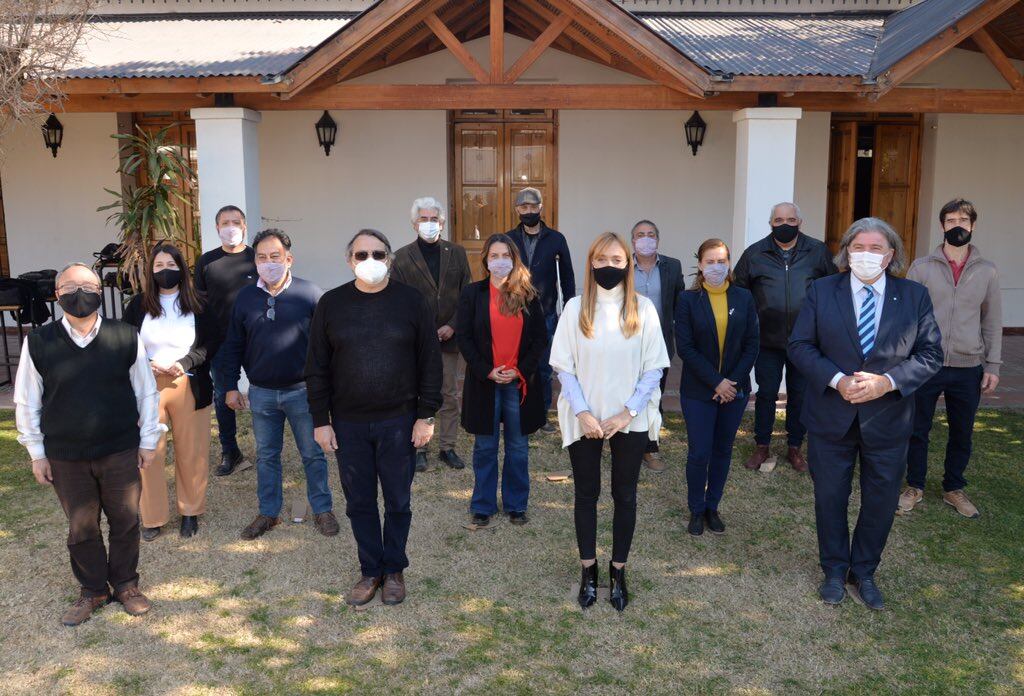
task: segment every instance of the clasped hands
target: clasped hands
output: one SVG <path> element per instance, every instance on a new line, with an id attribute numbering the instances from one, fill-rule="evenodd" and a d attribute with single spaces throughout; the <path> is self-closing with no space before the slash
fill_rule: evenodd
<path id="1" fill-rule="evenodd" d="M 150 362 L 151 370 L 155 377 L 163 375 L 175 379 L 187 373 L 186 372 L 180 362 L 176 362 L 170 365 L 164 366 L 151 361 Z"/>
<path id="2" fill-rule="evenodd" d="M 879 398 L 893 390 L 892 384 L 887 376 L 864 372 L 856 372 L 852 375 L 847 375 L 842 377 L 837 385 L 837 390 L 846 401 L 853 404 L 862 404 Z"/>
<path id="3" fill-rule="evenodd" d="M 580 412 L 577 417 L 583 430 L 585 438 L 594 439 L 609 439 L 619 432 L 625 430 L 633 419 L 628 410 L 624 410 L 618 414 L 604 420 L 600 421 L 589 411 Z"/>
<path id="4" fill-rule="evenodd" d="M 488 378 L 498 384 L 508 384 L 518 377 L 516 370 L 505 370 L 505 365 L 496 366 L 489 374 Z"/>

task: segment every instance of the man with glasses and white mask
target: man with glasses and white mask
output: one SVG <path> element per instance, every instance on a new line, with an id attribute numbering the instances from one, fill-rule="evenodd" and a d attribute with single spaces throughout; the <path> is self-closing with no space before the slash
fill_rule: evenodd
<path id="1" fill-rule="evenodd" d="M 460 414 L 458 399 L 458 372 L 460 357 L 454 336 L 459 299 L 463 288 L 473 281 L 465 249 L 441 238 L 445 225 L 445 216 L 442 204 L 433 197 L 422 197 L 413 202 L 410 214 L 412 226 L 417 235 L 416 240 L 396 250 L 390 277 L 418 290 L 426 300 L 435 324 L 436 337 L 442 354 L 443 378 L 442 388 L 443 404 L 437 414 L 439 459 L 453 469 L 462 469 L 466 466 L 455 450 Z M 417 453 L 416 470 L 423 473 L 428 467 L 426 450 L 422 448 Z"/>
<path id="2" fill-rule="evenodd" d="M 390 243 L 379 230 L 361 229 L 347 245 L 347 260 L 357 279 L 323 294 L 312 319 L 305 375 L 317 443 L 325 450 L 335 452 L 353 534 L 357 545 L 361 577 L 345 600 L 354 607 L 370 602 L 380 588 L 383 604 L 400 604 L 406 595 L 403 571 L 409 564 L 406 547 L 412 515 L 410 501 L 417 449 L 425 448 L 434 433 L 434 416 L 441 404 L 442 367 L 436 326 L 428 299 L 412 288 L 388 277 L 393 264 Z M 383 526 L 378 511 L 378 483 L 384 502 Z"/>
<path id="3" fill-rule="evenodd" d="M 290 273 L 294 260 L 289 236 L 279 229 L 267 229 L 256 235 L 253 245 L 259 282 L 255 285 L 242 288 L 234 304 L 227 340 L 221 349 L 229 381 L 226 402 L 234 411 L 250 407 L 257 450 L 257 488 L 260 514 L 240 533 L 244 540 L 256 539 L 280 523 L 283 501 L 281 456 L 285 421 L 289 423 L 304 466 L 308 498 L 317 530 L 325 536 L 337 536 L 340 527 L 333 513 L 326 457 L 314 438 L 312 417 L 309 410 L 303 373 L 309 340 L 310 322 L 322 292 L 319 287 Z M 248 398 L 237 390 L 242 366 L 246 372 L 250 384 Z"/>
<path id="4" fill-rule="evenodd" d="M 14 393 L 18 441 L 28 449 L 34 475 L 39 484 L 52 486 L 69 520 L 68 547 L 72 569 L 80 587 L 80 597 L 62 616 L 64 626 L 78 626 L 113 598 L 131 615 L 145 614 L 151 602 L 138 590 L 140 470 L 154 465 L 155 448 L 166 427 L 159 422 L 159 394 L 142 341 L 133 326 L 99 316 L 101 285 L 97 274 L 80 262 L 67 266 L 56 278 L 56 291 L 63 318 L 32 331 L 22 346 Z M 108 547 L 104 546 L 100 522 L 101 510 L 109 524 Z"/>

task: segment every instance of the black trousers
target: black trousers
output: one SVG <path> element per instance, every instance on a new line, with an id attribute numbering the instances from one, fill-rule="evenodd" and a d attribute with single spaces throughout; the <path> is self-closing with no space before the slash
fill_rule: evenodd
<path id="1" fill-rule="evenodd" d="M 865 446 L 856 418 L 848 433 L 839 441 L 827 440 L 811 433 L 809 439 L 809 466 L 814 485 L 816 523 L 821 567 L 827 578 L 841 578 L 850 573 L 859 578 L 871 577 L 876 571 L 893 522 L 906 465 L 907 441 L 885 448 Z M 851 541 L 847 516 L 854 466 L 859 457 L 860 465 L 861 507 Z"/>
<path id="2" fill-rule="evenodd" d="M 629 553 L 636 522 L 636 502 L 637 486 L 644 453 L 648 443 L 647 432 L 619 432 L 608 441 L 611 453 L 611 485 L 614 504 L 612 561 L 625 564 Z M 574 519 L 580 559 L 587 560 L 596 558 L 597 509 L 601 483 L 601 457 L 605 440 L 584 438 L 568 446 L 575 491 Z"/>
<path id="3" fill-rule="evenodd" d="M 983 366 L 968 368 L 944 367 L 915 392 L 915 406 L 914 428 L 909 447 L 907 481 L 908 485 L 923 489 L 925 485 L 928 463 L 929 437 L 939 396 L 944 393 L 949 433 L 946 450 L 943 483 L 943 490 L 947 492 L 965 488 L 967 484 L 964 474 L 968 465 L 972 451 L 972 440 L 976 414 L 980 403 Z"/>
<path id="4" fill-rule="evenodd" d="M 95 597 L 108 595 L 111 586 L 116 593 L 138 584 L 137 570 L 140 540 L 139 509 L 141 486 L 137 447 L 94 460 L 67 460 L 49 459 L 55 491 L 69 521 L 68 547 L 72 570 L 85 595 Z M 109 554 L 104 544 L 100 523 L 101 512 L 106 516 L 109 527 Z"/>
<path id="5" fill-rule="evenodd" d="M 766 348 L 762 346 L 755 362 L 755 379 L 757 383 L 757 391 L 755 401 L 755 443 L 759 445 L 770 445 L 776 416 L 776 403 L 778 399 L 784 368 L 786 375 L 787 394 L 786 417 L 787 442 L 788 446 L 798 447 L 802 445 L 806 431 L 801 421 L 801 415 L 806 382 L 802 374 L 788 358 L 786 350 Z"/>
<path id="6" fill-rule="evenodd" d="M 659 452 L 659 442 L 656 440 L 649 440 L 645 451 L 648 453 L 655 453 Z M 666 383 L 667 385 L 668 367 L 663 372 L 660 382 L 660 388 L 662 399 L 664 398 Z M 659 401 L 659 412 L 663 413 L 662 401 Z"/>

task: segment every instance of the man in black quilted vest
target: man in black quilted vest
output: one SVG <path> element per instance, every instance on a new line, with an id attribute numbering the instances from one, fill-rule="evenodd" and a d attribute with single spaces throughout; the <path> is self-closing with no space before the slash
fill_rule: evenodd
<path id="1" fill-rule="evenodd" d="M 159 422 L 157 386 L 135 327 L 99 316 L 101 281 L 86 265 L 78 263 L 66 267 L 56 278 L 56 293 L 64 317 L 32 332 L 22 347 L 14 394 L 18 440 L 28 449 L 35 477 L 41 485 L 52 485 L 69 521 L 68 547 L 73 572 L 80 585 L 80 597 L 62 616 L 62 624 L 75 627 L 88 619 L 97 608 L 116 600 L 131 616 L 145 614 L 151 603 L 138 589 L 140 469 L 153 465 L 155 444 L 166 427 Z M 104 544 L 100 524 L 101 510 L 109 522 L 109 550 Z"/>

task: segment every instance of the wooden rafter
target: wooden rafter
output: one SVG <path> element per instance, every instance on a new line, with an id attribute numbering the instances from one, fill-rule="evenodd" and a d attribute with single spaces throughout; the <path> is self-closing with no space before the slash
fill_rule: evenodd
<path id="1" fill-rule="evenodd" d="M 582 46 L 606 64 L 610 64 L 614 61 L 611 52 L 597 42 L 589 38 L 585 33 L 571 26 L 566 29 L 566 35 L 578 44 Z M 553 22 L 556 18 L 555 14 L 539 3 L 531 0 L 521 0 L 513 6 L 513 11 L 519 13 L 519 6 L 524 6 L 540 17 L 547 23 Z M 525 14 L 521 15 L 528 21 L 532 19 Z M 544 25 L 538 28 L 543 32 Z"/>
<path id="2" fill-rule="evenodd" d="M 268 93 L 281 91 L 281 85 L 263 84 L 259 77 L 245 76 L 227 76 L 229 77 L 167 78 L 78 78 L 64 80 L 61 84 L 61 90 L 66 94 L 131 94 L 159 92 L 164 93 L 185 93 L 198 94 L 263 92 Z"/>
<path id="3" fill-rule="evenodd" d="M 975 32 L 972 38 L 981 50 L 1008 83 L 1013 90 L 1024 90 L 1024 78 L 987 30 L 983 27 Z"/>
<path id="4" fill-rule="evenodd" d="M 390 49 L 385 56 L 385 65 L 392 65 L 402 61 L 404 56 L 434 36 L 433 32 L 429 26 L 423 25 L 417 29 L 399 44 Z M 467 13 L 463 12 L 458 8 L 448 9 L 448 14 L 440 19 L 457 34 L 461 31 L 459 22 L 468 17 L 480 17 L 480 9 Z M 398 37 L 402 34 L 393 34 Z"/>
<path id="5" fill-rule="evenodd" d="M 562 33 L 567 26 L 572 22 L 572 17 L 564 13 L 542 33 L 526 50 L 504 76 L 504 82 L 510 84 L 516 81 Z"/>
<path id="6" fill-rule="evenodd" d="M 526 7 L 520 1 L 506 6 L 508 10 L 507 22 L 519 27 L 523 34 L 523 38 L 532 41 L 544 31 L 550 23 L 534 12 L 527 11 Z M 608 63 L 601 57 L 596 55 L 581 44 L 573 42 L 569 35 L 570 26 L 556 40 L 554 45 L 564 51 L 585 58 L 594 62 Z"/>
<path id="7" fill-rule="evenodd" d="M 466 32 L 481 25 L 486 27 L 486 19 L 490 9 L 486 3 L 480 3 L 474 12 L 453 12 L 449 18 L 441 19 L 454 35 L 466 37 Z M 427 48 L 428 52 L 445 47 L 431 30 Z"/>
<path id="8" fill-rule="evenodd" d="M 736 76 L 729 80 L 713 81 L 710 90 L 718 92 L 846 92 L 865 93 L 873 91 L 873 86 L 865 84 L 861 77 L 799 76 Z"/>
<path id="9" fill-rule="evenodd" d="M 438 38 L 477 81 L 486 84 L 489 80 L 489 74 L 469 52 L 460 41 L 438 17 L 435 13 L 429 13 L 424 20 Z"/>
<path id="10" fill-rule="evenodd" d="M 435 12 L 445 4 L 447 0 L 429 0 L 424 5 L 408 15 L 396 24 L 387 32 L 388 36 L 400 37 L 407 33 L 423 22 L 425 15 Z M 373 47 L 375 42 L 367 44 L 362 52 L 353 56 L 338 72 L 335 78 L 335 82 L 340 82 L 354 75 L 360 68 L 364 64 L 377 56 L 377 52 Z"/>
<path id="11" fill-rule="evenodd" d="M 494 83 L 501 82 L 504 71 L 504 0 L 490 0 L 489 15 L 489 29 L 490 39 L 489 43 L 490 53 L 490 81 Z"/>

